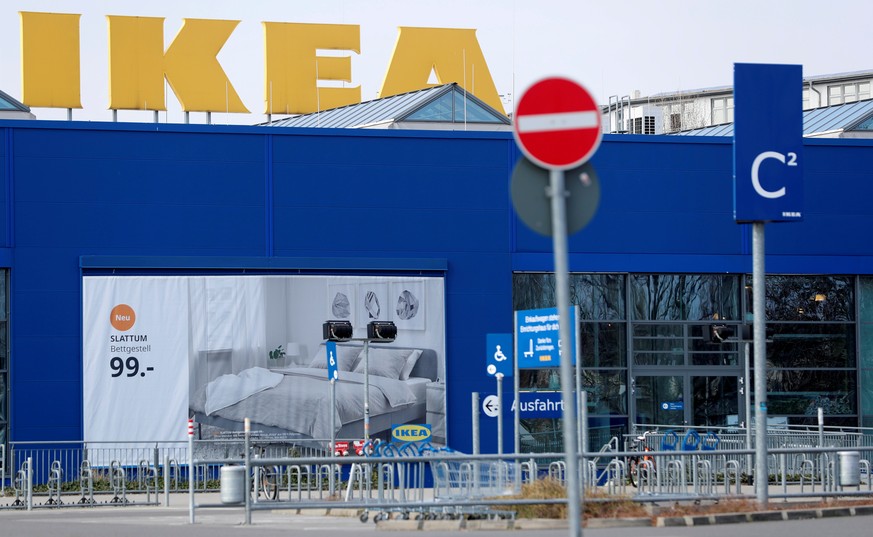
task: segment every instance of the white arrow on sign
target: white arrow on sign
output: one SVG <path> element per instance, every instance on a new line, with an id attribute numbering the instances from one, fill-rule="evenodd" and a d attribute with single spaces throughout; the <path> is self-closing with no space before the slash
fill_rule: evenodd
<path id="1" fill-rule="evenodd" d="M 485 414 L 489 417 L 497 417 L 499 410 L 499 398 L 495 395 L 489 395 L 483 400 L 482 407 Z"/>

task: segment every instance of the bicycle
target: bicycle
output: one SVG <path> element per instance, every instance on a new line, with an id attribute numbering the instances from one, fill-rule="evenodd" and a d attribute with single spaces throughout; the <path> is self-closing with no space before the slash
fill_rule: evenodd
<path id="1" fill-rule="evenodd" d="M 254 494 L 257 486 L 257 497 L 263 496 L 269 500 L 278 500 L 281 472 L 279 466 L 259 466 L 253 466 L 251 488 L 250 492 Z M 266 448 L 260 446 L 260 452 L 253 455 L 253 459 L 263 457 L 266 453 Z"/>
<path id="2" fill-rule="evenodd" d="M 653 455 L 646 455 L 645 453 L 653 450 L 646 444 L 646 436 L 657 431 L 645 431 L 642 435 L 637 436 L 630 447 L 629 451 L 640 452 L 642 454 L 629 456 L 627 464 L 627 474 L 631 485 L 636 488 L 641 481 L 641 478 L 650 483 L 654 477 L 655 467 L 655 461 Z"/>

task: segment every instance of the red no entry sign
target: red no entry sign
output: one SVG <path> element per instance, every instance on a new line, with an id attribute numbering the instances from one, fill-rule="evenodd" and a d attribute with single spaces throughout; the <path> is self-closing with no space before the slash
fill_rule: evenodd
<path id="1" fill-rule="evenodd" d="M 602 137 L 602 122 L 600 108 L 588 90 L 574 81 L 559 77 L 552 77 L 536 82 L 523 94 L 516 107 L 514 118 L 514 136 L 525 155 L 532 161 L 545 168 L 563 170 L 577 167 L 589 159 L 597 149 Z"/>

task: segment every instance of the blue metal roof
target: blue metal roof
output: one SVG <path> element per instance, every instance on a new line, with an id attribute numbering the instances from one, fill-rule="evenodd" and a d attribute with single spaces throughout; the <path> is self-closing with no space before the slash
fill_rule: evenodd
<path id="1" fill-rule="evenodd" d="M 467 101 L 469 107 L 475 106 L 489 118 L 488 122 L 510 124 L 510 119 L 471 94 L 466 92 L 457 83 L 452 83 L 423 89 L 319 112 L 290 117 L 262 124 L 267 126 L 286 127 L 347 128 L 361 128 L 401 121 L 447 94 L 454 92 Z"/>
<path id="2" fill-rule="evenodd" d="M 870 130 L 870 120 L 873 116 L 873 100 L 864 100 L 851 103 L 803 111 L 803 136 L 809 136 L 831 132 L 851 131 L 856 129 Z M 672 134 L 687 136 L 733 136 L 733 123 L 729 123 L 679 132 Z"/>

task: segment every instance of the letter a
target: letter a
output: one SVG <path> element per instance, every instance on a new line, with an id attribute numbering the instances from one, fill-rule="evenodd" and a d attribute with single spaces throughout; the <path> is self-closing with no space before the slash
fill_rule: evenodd
<path id="1" fill-rule="evenodd" d="M 439 84 L 457 83 L 499 112 L 503 112 L 503 106 L 495 86 L 480 46 L 473 29 L 420 28 L 414 27 L 400 27 L 398 37 L 388 70 L 380 91 L 380 98 L 434 86 L 428 82 L 431 72 L 435 73 Z"/>

